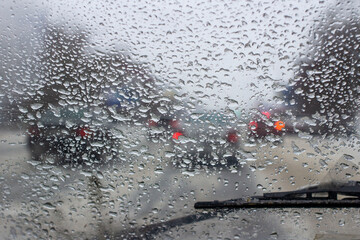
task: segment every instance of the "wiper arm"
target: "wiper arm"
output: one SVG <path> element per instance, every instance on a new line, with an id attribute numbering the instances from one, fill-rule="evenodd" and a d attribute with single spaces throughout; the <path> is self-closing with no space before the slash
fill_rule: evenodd
<path id="1" fill-rule="evenodd" d="M 292 200 L 272 200 L 246 201 L 239 199 L 237 200 L 218 201 L 200 202 L 196 202 L 194 206 L 196 209 L 215 208 L 341 208 L 360 208 L 360 199 L 352 200 Z"/>
<path id="2" fill-rule="evenodd" d="M 222 201 L 218 201 L 196 202 L 194 206 L 196 209 L 211 208 L 334 208 L 339 207 L 343 208 L 348 207 L 360 207 L 360 182 L 349 182 L 340 186 L 339 185 L 329 184 L 321 186 L 315 186 L 300 190 L 285 192 L 266 193 L 261 196 L 254 196 L 246 199 L 242 198 Z M 339 199 L 341 195 L 343 198 Z"/>

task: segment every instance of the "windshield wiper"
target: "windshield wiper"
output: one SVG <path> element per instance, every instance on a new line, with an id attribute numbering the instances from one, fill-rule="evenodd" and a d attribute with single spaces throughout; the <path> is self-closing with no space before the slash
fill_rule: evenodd
<path id="1" fill-rule="evenodd" d="M 197 202 L 194 207 L 198 209 L 216 209 L 209 211 L 197 211 L 193 214 L 163 222 L 156 223 L 140 227 L 135 229 L 133 228 L 114 232 L 109 235 L 115 238 L 144 239 L 149 239 L 156 235 L 169 230 L 169 229 L 208 220 L 214 218 L 221 217 L 234 211 L 235 208 L 284 208 L 286 207 L 297 208 L 301 207 L 306 208 L 331 208 L 360 207 L 360 182 L 351 181 L 346 183 L 331 183 L 314 186 L 294 191 L 284 192 L 266 193 L 261 196 L 256 196 L 245 199 L 236 199 L 221 201 Z"/>
<path id="2" fill-rule="evenodd" d="M 253 196 L 246 199 L 242 198 L 222 201 L 216 201 L 196 202 L 194 206 L 196 209 L 213 208 L 288 208 L 334 208 L 339 207 L 343 208 L 348 207 L 360 207 L 360 182 L 351 181 L 342 184 L 336 183 L 329 183 L 321 185 L 313 186 L 299 190 L 286 192 L 264 193 L 263 196 Z"/>

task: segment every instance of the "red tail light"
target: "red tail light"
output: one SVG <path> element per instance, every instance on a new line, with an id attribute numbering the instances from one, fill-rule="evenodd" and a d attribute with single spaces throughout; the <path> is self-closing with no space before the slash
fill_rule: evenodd
<path id="1" fill-rule="evenodd" d="M 279 131 L 280 131 L 285 127 L 285 123 L 282 121 L 278 121 L 274 123 L 274 128 Z"/>
<path id="2" fill-rule="evenodd" d="M 249 123 L 249 126 L 250 130 L 255 131 L 256 131 L 258 127 L 258 123 L 255 121 L 253 121 Z"/>
<path id="3" fill-rule="evenodd" d="M 183 133 L 179 132 L 175 132 L 172 137 L 174 139 L 178 140 L 179 137 L 183 135 Z"/>
<path id="4" fill-rule="evenodd" d="M 260 112 L 268 118 L 266 119 L 270 119 L 271 114 L 269 112 L 263 111 L 265 112 Z"/>
<path id="5" fill-rule="evenodd" d="M 92 133 L 89 128 L 85 128 L 85 127 L 83 128 L 79 128 L 76 132 L 77 135 L 83 137 L 83 138 L 86 137 L 90 136 Z"/>
<path id="6" fill-rule="evenodd" d="M 231 143 L 235 143 L 238 142 L 238 136 L 236 132 L 229 132 L 227 137 L 227 141 Z"/>

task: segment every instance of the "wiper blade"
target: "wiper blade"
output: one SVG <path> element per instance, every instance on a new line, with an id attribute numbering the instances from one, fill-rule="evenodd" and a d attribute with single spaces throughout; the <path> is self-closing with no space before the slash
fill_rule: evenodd
<path id="1" fill-rule="evenodd" d="M 202 202 L 196 202 L 194 206 L 196 209 L 213 208 L 340 208 L 338 207 L 345 208 L 360 208 L 360 200 L 300 200 L 302 201 L 296 200 L 269 200 L 249 201 L 245 201 L 240 199 L 238 200 L 216 201 Z"/>
<path id="2" fill-rule="evenodd" d="M 209 208 L 335 208 L 339 207 L 343 208 L 352 207 L 360 207 L 360 182 L 351 182 L 353 181 L 340 185 L 332 183 L 323 185 L 314 186 L 299 190 L 284 192 L 266 193 L 261 196 L 254 196 L 246 199 L 242 198 L 222 201 L 218 201 L 196 202 L 194 206 L 196 209 Z"/>

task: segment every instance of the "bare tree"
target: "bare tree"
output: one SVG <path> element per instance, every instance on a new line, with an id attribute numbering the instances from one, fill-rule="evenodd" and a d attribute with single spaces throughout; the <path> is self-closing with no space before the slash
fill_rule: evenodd
<path id="1" fill-rule="evenodd" d="M 360 41 L 360 22 L 358 16 L 350 13 L 345 17 L 339 17 L 337 13 L 338 9 L 331 10 L 320 24 L 314 34 L 313 44 L 307 56 L 300 60 L 298 65 L 299 69 L 292 87 L 287 96 L 287 100 L 291 101 L 296 107 L 296 114 L 311 116 L 318 121 L 320 128 L 318 133 L 344 133 L 348 134 L 353 132 L 355 118 L 359 108 L 359 83 L 360 51 L 359 47 Z"/>

